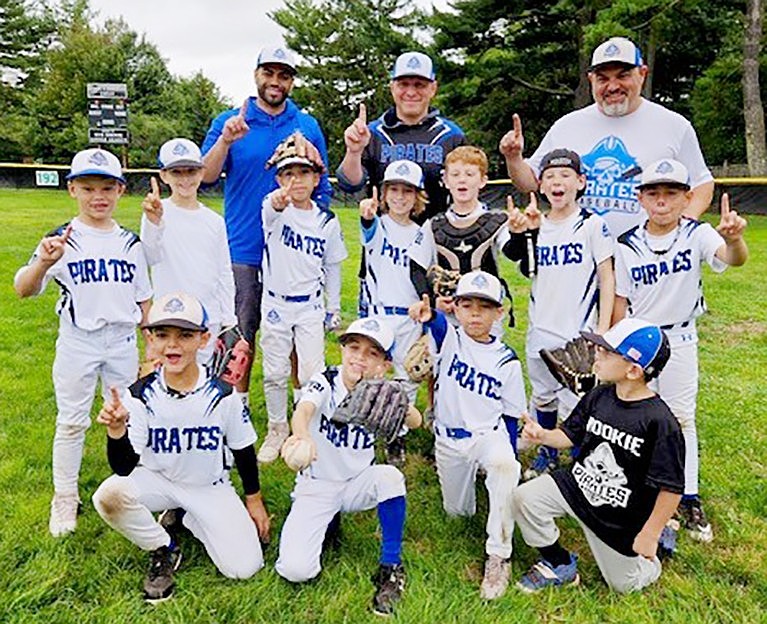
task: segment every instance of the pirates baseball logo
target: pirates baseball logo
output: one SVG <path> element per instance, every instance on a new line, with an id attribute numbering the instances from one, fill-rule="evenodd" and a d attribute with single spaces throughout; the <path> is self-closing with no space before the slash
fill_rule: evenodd
<path id="1" fill-rule="evenodd" d="M 631 493 L 629 489 L 622 487 L 628 482 L 623 469 L 617 462 L 611 447 L 607 442 L 602 442 L 580 463 L 575 463 L 573 467 L 573 477 L 590 504 L 596 507 L 607 505 L 614 507 L 626 507 Z"/>
<path id="2" fill-rule="evenodd" d="M 582 157 L 582 164 L 587 180 L 586 191 L 579 201 L 583 207 L 599 215 L 611 212 L 629 214 L 637 214 L 640 208 L 635 192 L 636 176 L 642 171 L 636 160 L 629 152 L 620 138 L 613 136 L 608 136 L 599 141 L 593 149 Z"/>

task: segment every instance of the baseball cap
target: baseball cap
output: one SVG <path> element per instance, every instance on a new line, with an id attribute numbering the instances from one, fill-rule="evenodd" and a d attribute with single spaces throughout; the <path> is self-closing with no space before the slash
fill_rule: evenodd
<path id="1" fill-rule="evenodd" d="M 158 157 L 159 166 L 163 169 L 172 169 L 185 167 L 202 168 L 203 166 L 202 156 L 199 147 L 193 142 L 184 138 L 175 138 L 166 142 L 161 146 Z"/>
<path id="2" fill-rule="evenodd" d="M 627 38 L 623 37 L 612 37 L 598 46 L 593 52 L 590 69 L 592 70 L 599 66 L 611 63 L 619 63 L 633 67 L 638 67 L 644 64 L 641 52 L 634 42 Z"/>
<path id="3" fill-rule="evenodd" d="M 390 163 L 386 168 L 384 173 L 383 184 L 388 183 L 401 182 L 412 186 L 420 190 L 424 189 L 424 178 L 422 168 L 417 164 L 408 160 L 397 160 Z"/>
<path id="4" fill-rule="evenodd" d="M 116 179 L 125 185 L 125 180 L 123 176 L 122 169 L 119 159 L 109 151 L 98 148 L 90 148 L 79 152 L 74 156 L 71 163 L 70 172 L 66 177 L 68 181 L 79 177 L 88 176 L 98 176 Z"/>
<path id="5" fill-rule="evenodd" d="M 597 345 L 611 352 L 617 353 L 627 360 L 637 364 L 644 369 L 647 376 L 657 376 L 666 364 L 670 356 L 670 348 L 667 336 L 658 326 L 638 318 L 627 318 L 620 321 L 603 335 L 585 331 L 581 331 L 582 336 Z"/>
<path id="6" fill-rule="evenodd" d="M 404 77 L 413 76 L 421 77 L 431 81 L 435 81 L 435 74 L 431 58 L 425 54 L 418 52 L 405 52 L 397 58 L 391 73 L 391 78 L 394 80 Z"/>
<path id="7" fill-rule="evenodd" d="M 579 175 L 582 173 L 581 168 L 581 161 L 579 155 L 575 152 L 564 148 L 560 148 L 551 151 L 546 154 L 541 161 L 540 170 L 541 175 L 547 169 L 557 167 L 565 167 L 573 169 Z"/>
<path id="8" fill-rule="evenodd" d="M 175 327 L 200 331 L 207 331 L 208 316 L 201 302 L 195 297 L 183 292 L 169 293 L 154 301 L 148 314 L 147 322 L 142 328 L 149 329 L 160 327 Z"/>
<path id="9" fill-rule="evenodd" d="M 284 46 L 277 46 L 275 47 L 264 47 L 260 52 L 256 60 L 256 68 L 268 64 L 277 64 L 282 65 L 291 70 L 293 74 L 297 74 L 297 68 L 295 58 L 292 52 Z"/>
<path id="10" fill-rule="evenodd" d="M 638 188 L 660 184 L 671 184 L 690 188 L 688 170 L 681 162 L 671 159 L 662 159 L 652 163 L 643 170 Z"/>
<path id="11" fill-rule="evenodd" d="M 386 355 L 387 359 L 391 359 L 391 352 L 394 345 L 394 334 L 384 319 L 372 316 L 358 319 L 351 323 L 345 332 L 339 337 L 339 341 L 343 346 L 352 336 L 364 336 L 373 341 Z"/>
<path id="12" fill-rule="evenodd" d="M 288 136 L 279 144 L 266 164 L 267 169 L 276 165 L 278 173 L 288 166 L 296 164 L 305 165 L 310 167 L 317 171 L 322 171 L 322 167 L 305 156 L 299 155 L 298 141 L 301 131 L 297 130 Z"/>
<path id="13" fill-rule="evenodd" d="M 459 281 L 456 289 L 455 298 L 475 297 L 491 301 L 499 306 L 503 303 L 503 289 L 499 279 L 491 274 L 483 271 L 473 271 L 462 276 Z"/>

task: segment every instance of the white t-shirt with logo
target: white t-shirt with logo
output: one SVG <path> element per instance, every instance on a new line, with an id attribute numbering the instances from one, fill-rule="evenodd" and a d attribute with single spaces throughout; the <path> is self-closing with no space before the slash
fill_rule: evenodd
<path id="1" fill-rule="evenodd" d="M 527 161 L 537 176 L 543 156 L 555 149 L 564 147 L 580 154 L 584 174 L 588 177 L 586 190 L 579 205 L 605 218 L 614 237 L 643 222 L 646 216 L 637 199 L 635 188 L 640 178 L 641 168 L 663 158 L 670 158 L 682 162 L 688 170 L 692 189 L 714 179 L 706 165 L 693 126 L 684 117 L 656 103 L 643 99 L 636 111 L 624 116 L 612 117 L 603 114 L 595 104 L 567 114 L 553 124 L 534 153 Z"/>

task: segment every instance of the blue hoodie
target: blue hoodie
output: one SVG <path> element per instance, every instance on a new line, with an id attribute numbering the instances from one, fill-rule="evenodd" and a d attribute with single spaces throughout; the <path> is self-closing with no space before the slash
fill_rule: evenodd
<path id="1" fill-rule="evenodd" d="M 288 98 L 283 112 L 275 116 L 268 114 L 256 105 L 255 98 L 250 97 L 245 119 L 251 130 L 243 137 L 231 144 L 222 172 L 226 173 L 224 213 L 232 263 L 261 266 L 264 246 L 264 240 L 261 217 L 263 197 L 278 187 L 274 168 L 266 169 L 265 164 L 281 141 L 298 129 L 319 149 L 327 170 L 328 158 L 326 143 L 317 121 L 310 115 L 302 111 Z M 214 119 L 203 143 L 202 153 L 207 154 L 221 134 L 226 120 L 238 114 L 239 109 L 234 108 L 224 112 Z M 332 190 L 328 175 L 324 173 L 313 195 L 314 200 L 322 209 L 329 206 Z"/>

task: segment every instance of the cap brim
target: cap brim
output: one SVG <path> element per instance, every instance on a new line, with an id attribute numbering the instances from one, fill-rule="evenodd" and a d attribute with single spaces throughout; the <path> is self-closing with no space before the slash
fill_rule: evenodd
<path id="1" fill-rule="evenodd" d="M 582 337 L 591 342 L 601 347 L 610 352 L 617 353 L 614 347 L 607 342 L 602 335 L 592 332 L 585 331 L 581 331 L 580 333 Z"/>
<path id="2" fill-rule="evenodd" d="M 288 70 L 292 75 L 296 75 L 298 73 L 297 68 L 293 66 L 288 64 L 275 61 L 266 61 L 261 63 L 257 64 L 256 68 L 258 68 L 269 65 L 278 66 L 282 67 Z"/>
<path id="3" fill-rule="evenodd" d="M 592 65 L 589 67 L 588 71 L 592 71 L 601 67 L 609 65 L 619 65 L 631 69 L 636 68 L 641 66 L 634 63 L 620 60 L 608 60 Z"/>
<path id="4" fill-rule="evenodd" d="M 374 343 L 386 356 L 387 359 L 391 359 L 391 354 L 389 350 L 385 349 L 383 345 L 377 340 L 371 336 L 367 334 L 356 332 L 343 333 L 339 338 L 339 342 L 342 346 L 350 339 L 354 337 L 362 337 L 367 339 Z"/>
<path id="5" fill-rule="evenodd" d="M 422 74 L 416 73 L 403 73 L 392 77 L 392 80 L 397 80 L 402 78 L 413 77 L 421 78 L 430 82 L 434 82 L 436 79 L 436 77 L 430 76 L 426 76 Z"/>
<path id="6" fill-rule="evenodd" d="M 653 181 L 642 184 L 639 184 L 635 187 L 640 190 L 648 187 L 662 185 L 666 185 L 673 186 L 681 188 L 688 190 L 691 188 L 689 184 L 680 182 L 678 180 L 664 179 L 653 180 Z"/>
<path id="7" fill-rule="evenodd" d="M 182 329 L 186 329 L 203 332 L 207 331 L 207 327 L 196 324 L 190 321 L 179 319 L 164 319 L 143 325 L 141 329 L 154 329 L 162 327 L 176 327 Z"/>
<path id="8" fill-rule="evenodd" d="M 395 178 L 391 179 L 387 179 L 383 181 L 383 184 L 393 184 L 398 183 L 407 185 L 418 190 L 423 190 L 422 186 L 414 184 L 410 181 L 405 179 L 399 178 Z"/>
<path id="9" fill-rule="evenodd" d="M 204 167 L 204 165 L 202 162 L 194 160 L 180 160 L 164 166 L 162 168 L 165 170 L 170 170 L 180 168 L 193 168 L 200 169 Z"/>
<path id="10" fill-rule="evenodd" d="M 316 171 L 320 170 L 319 169 L 318 165 L 306 157 L 294 156 L 292 157 L 286 158 L 276 163 L 277 172 L 279 172 L 283 169 L 289 166 L 297 164 L 306 166 L 310 167 Z"/>
<path id="11" fill-rule="evenodd" d="M 125 179 L 121 176 L 117 176 L 110 174 L 106 173 L 102 170 L 85 170 L 80 172 L 75 173 L 71 173 L 66 176 L 66 180 L 71 180 L 82 177 L 90 176 L 94 176 L 118 180 L 120 182 L 124 184 L 126 183 Z"/>
<path id="12" fill-rule="evenodd" d="M 482 299 L 490 302 L 494 304 L 499 307 L 502 306 L 502 302 L 500 302 L 496 299 L 490 296 L 485 293 L 479 292 L 467 292 L 463 293 L 454 295 L 455 300 L 467 298 L 473 298 Z"/>

